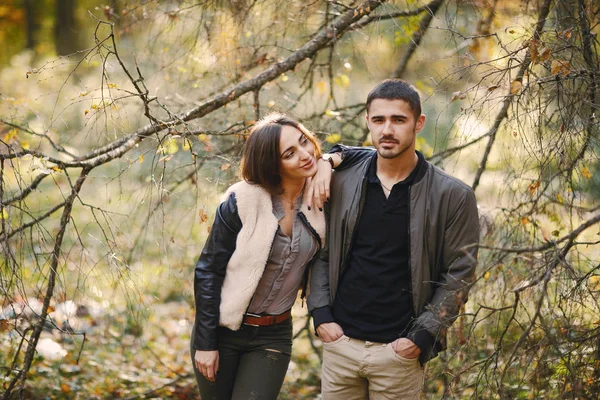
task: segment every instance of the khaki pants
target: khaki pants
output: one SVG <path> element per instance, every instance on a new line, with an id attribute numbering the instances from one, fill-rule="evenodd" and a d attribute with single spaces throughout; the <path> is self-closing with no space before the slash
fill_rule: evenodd
<path id="1" fill-rule="evenodd" d="M 407 359 L 397 354 L 392 348 L 390 343 L 385 344 L 359 340 L 350 338 L 345 335 L 331 343 L 323 343 L 322 394 L 323 400 L 376 400 L 391 399 L 395 400 L 418 399 L 423 386 L 423 380 L 424 374 L 418 359 Z"/>

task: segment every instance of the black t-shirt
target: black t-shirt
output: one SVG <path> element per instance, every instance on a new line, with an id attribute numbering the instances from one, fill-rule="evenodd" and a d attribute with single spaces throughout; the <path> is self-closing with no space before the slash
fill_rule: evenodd
<path id="1" fill-rule="evenodd" d="M 376 157 L 374 157 L 367 173 L 367 185 L 365 201 L 355 234 L 346 267 L 341 278 L 333 308 L 333 315 L 348 337 L 369 341 L 387 343 L 407 334 L 414 315 L 411 290 L 410 255 L 410 186 L 425 163 L 422 155 L 417 153 L 419 158 L 417 166 L 405 180 L 397 183 L 393 186 L 390 195 L 386 198 L 379 179 L 376 174 Z"/>

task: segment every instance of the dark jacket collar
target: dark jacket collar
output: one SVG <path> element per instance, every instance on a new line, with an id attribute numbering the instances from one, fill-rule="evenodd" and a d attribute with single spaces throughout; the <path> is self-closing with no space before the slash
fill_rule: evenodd
<path id="1" fill-rule="evenodd" d="M 415 151 L 418 157 L 418 161 L 416 166 L 406 179 L 401 182 L 402 184 L 411 185 L 420 181 L 424 176 L 428 168 L 428 164 L 423 155 L 423 154 L 418 151 Z M 370 163 L 367 171 L 366 178 L 370 183 L 375 183 L 379 185 L 380 181 L 376 174 L 377 170 L 377 152 L 375 151 L 369 162 Z"/>

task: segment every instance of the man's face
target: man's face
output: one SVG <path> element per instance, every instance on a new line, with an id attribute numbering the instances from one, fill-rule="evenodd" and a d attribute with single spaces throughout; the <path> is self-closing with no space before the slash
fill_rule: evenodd
<path id="1" fill-rule="evenodd" d="M 420 115 L 416 120 L 408 103 L 403 100 L 397 100 L 375 99 L 371 103 L 367 113 L 367 124 L 370 131 L 373 144 L 382 158 L 390 159 L 398 157 L 407 152 L 414 153 L 415 147 L 415 138 L 417 133 L 423 128 L 425 121 L 425 115 Z"/>

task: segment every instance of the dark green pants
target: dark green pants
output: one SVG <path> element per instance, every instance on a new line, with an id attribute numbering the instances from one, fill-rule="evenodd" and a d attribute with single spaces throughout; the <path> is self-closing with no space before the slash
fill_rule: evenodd
<path id="1" fill-rule="evenodd" d="M 218 327 L 219 355 L 219 366 L 215 383 L 210 382 L 194 367 L 197 382 L 202 400 L 276 400 L 284 379 L 291 358 L 292 336 L 292 321 L 289 319 L 279 324 L 266 327 L 256 327 L 244 325 L 237 332 L 222 327 Z M 192 364 L 195 351 L 192 347 Z"/>

